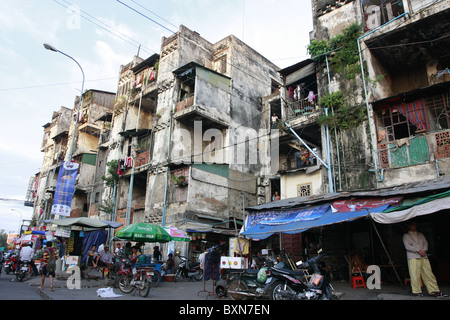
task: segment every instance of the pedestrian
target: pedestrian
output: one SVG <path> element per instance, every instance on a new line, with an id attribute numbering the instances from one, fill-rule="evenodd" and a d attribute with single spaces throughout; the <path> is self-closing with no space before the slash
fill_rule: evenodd
<path id="1" fill-rule="evenodd" d="M 157 262 L 161 261 L 161 256 L 162 258 L 161 252 L 159 250 L 159 246 L 156 246 L 152 249 L 154 249 L 153 253 L 153 257 L 154 263 L 159 263 Z"/>
<path id="2" fill-rule="evenodd" d="M 125 247 L 123 251 L 123 257 L 127 259 L 130 258 L 130 257 L 132 253 L 132 249 L 131 242 L 127 242 L 125 245 Z"/>
<path id="3" fill-rule="evenodd" d="M 120 256 L 122 253 L 121 243 L 117 243 L 116 246 L 115 252 L 115 256 Z"/>
<path id="4" fill-rule="evenodd" d="M 429 294 L 438 297 L 448 297 L 442 293 L 439 288 L 435 277 L 432 271 L 430 263 L 427 255 L 428 247 L 428 243 L 425 237 L 422 233 L 417 231 L 417 224 L 413 221 L 408 222 L 408 232 L 403 235 L 403 242 L 407 252 L 408 267 L 409 271 L 412 290 L 412 294 L 416 296 L 422 296 L 421 279 L 426 287 Z"/>
<path id="5" fill-rule="evenodd" d="M 57 249 L 56 251 L 53 247 L 52 249 L 52 242 L 48 240 L 46 246 L 48 247 L 44 250 L 43 257 L 43 266 L 41 270 L 42 271 L 41 280 L 41 285 L 40 289 L 42 290 L 44 289 L 45 277 L 49 275 L 50 281 L 50 290 L 52 291 L 54 290 L 53 283 L 53 278 L 55 277 L 56 265 L 56 260 L 58 260 Z"/>
<path id="6" fill-rule="evenodd" d="M 57 240 L 58 254 L 59 258 L 62 259 L 64 257 L 65 253 L 65 244 L 63 239 L 59 239 Z"/>

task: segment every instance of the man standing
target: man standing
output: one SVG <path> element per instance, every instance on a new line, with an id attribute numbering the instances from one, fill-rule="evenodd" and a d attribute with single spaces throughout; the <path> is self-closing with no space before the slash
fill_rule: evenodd
<path id="1" fill-rule="evenodd" d="M 428 243 L 425 237 L 422 233 L 417 231 L 417 226 L 415 222 L 411 221 L 408 224 L 409 231 L 403 236 L 403 242 L 407 252 L 408 266 L 413 296 L 422 296 L 421 279 L 422 279 L 430 295 L 441 297 L 447 296 L 440 292 L 436 279 L 431 269 L 431 266 L 427 256 L 428 247 Z"/>

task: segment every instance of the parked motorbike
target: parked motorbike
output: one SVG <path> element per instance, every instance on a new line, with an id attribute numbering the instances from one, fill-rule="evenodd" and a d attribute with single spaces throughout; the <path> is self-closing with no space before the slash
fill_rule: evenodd
<path id="1" fill-rule="evenodd" d="M 273 300 L 309 300 L 336 299 L 335 291 L 330 282 L 330 277 L 328 273 L 324 268 L 325 266 L 322 260 L 326 256 L 319 251 L 318 255 L 308 260 L 299 266 L 299 270 L 294 270 L 287 268 L 283 261 L 270 270 L 270 277 L 273 279 L 269 296 Z"/>
<path id="2" fill-rule="evenodd" d="M 21 282 L 31 274 L 31 265 L 29 261 L 21 261 L 20 268 L 18 272 L 17 274 L 16 272 L 16 279 L 20 282 Z"/>
<path id="3" fill-rule="evenodd" d="M 0 252 L 0 275 L 1 275 L 4 263 L 4 259 L 5 261 L 4 257 L 5 257 L 3 252 Z"/>
<path id="4" fill-rule="evenodd" d="M 246 300 L 252 298 L 267 298 L 270 291 L 270 279 L 267 277 L 270 272 L 268 267 L 264 267 L 260 269 L 247 269 L 237 270 L 229 269 L 224 272 L 227 274 L 226 287 L 226 294 L 230 296 L 231 299 L 236 300 Z"/>
<path id="5" fill-rule="evenodd" d="M 225 279 L 225 284 L 220 284 L 216 286 L 216 293 L 220 296 L 228 295 L 234 300 L 241 300 L 261 298 L 268 299 L 270 293 L 270 289 L 274 281 L 272 277 L 270 277 L 272 268 L 277 261 L 276 259 L 264 259 L 263 266 L 259 269 L 221 269 L 222 279 Z"/>
<path id="6" fill-rule="evenodd" d="M 152 280 L 153 272 L 153 268 L 142 266 L 138 268 L 135 267 L 136 259 L 123 259 L 121 267 L 117 273 L 117 281 L 119 289 L 123 292 L 128 294 L 134 291 L 132 290 L 138 290 L 141 297 L 147 297 L 150 291 Z"/>
<path id="7" fill-rule="evenodd" d="M 15 272 L 17 267 L 18 258 L 17 254 L 13 253 L 11 253 L 6 256 L 4 264 L 5 271 L 8 276 L 10 272 Z"/>
<path id="8" fill-rule="evenodd" d="M 193 262 L 189 259 L 183 256 L 178 257 L 182 260 L 179 264 L 178 268 L 175 273 L 174 282 L 186 279 L 192 280 L 193 279 L 197 281 L 201 280 L 203 277 L 203 271 L 200 267 L 200 263 L 196 262 Z"/>

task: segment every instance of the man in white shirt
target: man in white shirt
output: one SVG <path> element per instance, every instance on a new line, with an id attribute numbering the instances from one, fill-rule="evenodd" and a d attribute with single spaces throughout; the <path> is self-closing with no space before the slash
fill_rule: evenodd
<path id="1" fill-rule="evenodd" d="M 428 247 L 428 243 L 424 235 L 417 231 L 417 226 L 415 222 L 411 221 L 408 225 L 409 230 L 403 237 L 403 242 L 407 252 L 408 266 L 412 291 L 413 295 L 422 296 L 421 278 L 427 289 L 429 294 L 437 297 L 446 296 L 440 292 L 436 279 L 432 271 L 430 263 L 427 255 Z"/>
<path id="2" fill-rule="evenodd" d="M 28 261 L 30 264 L 32 268 L 34 275 L 37 276 L 38 272 L 33 260 L 34 252 L 31 241 L 26 246 L 22 247 L 21 251 L 20 252 L 20 260 L 18 264 L 18 269 L 17 267 L 16 273 L 18 273 L 20 269 L 20 264 L 23 262 Z"/>
<path id="3" fill-rule="evenodd" d="M 112 257 L 109 250 L 109 246 L 108 245 L 104 245 L 103 251 L 102 251 L 99 253 L 100 257 L 98 262 L 98 266 L 102 267 L 106 267 L 110 270 L 108 271 L 112 270 L 112 269 L 114 265 L 113 264 Z M 110 272 L 108 272 L 108 279 L 110 276 Z"/>

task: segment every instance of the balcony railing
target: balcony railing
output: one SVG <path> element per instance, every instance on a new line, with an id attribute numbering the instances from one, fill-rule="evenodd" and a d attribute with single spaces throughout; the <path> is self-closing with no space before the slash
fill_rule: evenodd
<path id="1" fill-rule="evenodd" d="M 316 166 L 317 164 L 317 159 L 309 153 L 305 153 L 305 154 L 300 155 L 295 155 L 288 157 L 284 161 L 280 163 L 280 170 L 285 171 L 305 168 Z"/>
<path id="2" fill-rule="evenodd" d="M 306 98 L 304 99 L 295 101 L 291 101 L 287 103 L 288 117 L 288 119 L 293 119 L 302 116 L 307 116 L 315 113 L 319 111 L 318 102 L 316 97 L 316 99 L 311 101 Z"/>
<path id="3" fill-rule="evenodd" d="M 193 105 L 194 103 L 194 94 L 191 94 L 183 99 L 177 103 L 176 108 L 176 112 L 180 111 L 184 109 Z"/>

